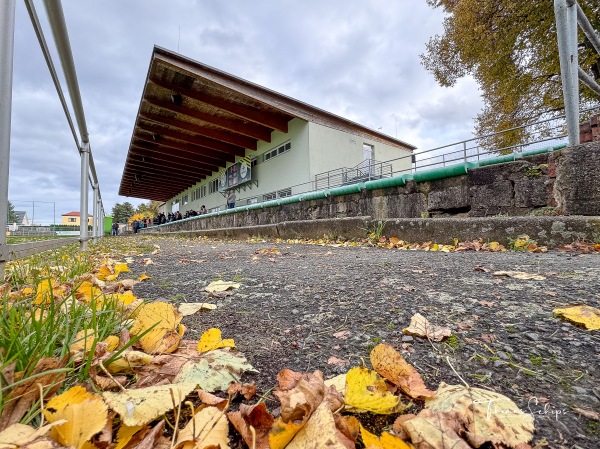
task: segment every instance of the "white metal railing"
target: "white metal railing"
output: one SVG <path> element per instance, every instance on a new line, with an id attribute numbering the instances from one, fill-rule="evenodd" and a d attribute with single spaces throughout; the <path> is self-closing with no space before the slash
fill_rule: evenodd
<path id="1" fill-rule="evenodd" d="M 597 53 L 600 55 L 600 39 L 576 0 L 554 0 L 554 7 L 556 23 L 562 86 L 569 138 L 569 145 L 576 145 L 580 143 L 579 118 L 579 81 L 581 81 L 600 96 L 600 86 L 579 66 L 578 55 L 578 24 Z"/>
<path id="2" fill-rule="evenodd" d="M 93 189 L 93 214 L 91 239 L 95 240 L 103 235 L 104 208 L 89 139 L 73 57 L 65 20 L 60 0 L 44 0 L 44 4 L 69 94 L 79 133 L 77 133 L 49 50 L 32 0 L 25 0 L 25 4 L 61 103 L 78 151 L 80 155 L 81 166 L 80 193 L 80 217 L 82 217 L 78 240 L 82 251 L 86 251 L 89 238 L 87 221 L 82 218 L 88 216 L 88 187 Z M 0 0 L 0 229 L 6 229 L 8 210 L 8 189 L 10 150 L 10 141 L 15 14 L 15 0 Z M 73 243 L 73 239 L 60 239 L 11 245 L 7 244 L 6 233 L 0 231 L 0 282 L 3 278 L 5 262 L 34 254 L 67 244 Z"/>

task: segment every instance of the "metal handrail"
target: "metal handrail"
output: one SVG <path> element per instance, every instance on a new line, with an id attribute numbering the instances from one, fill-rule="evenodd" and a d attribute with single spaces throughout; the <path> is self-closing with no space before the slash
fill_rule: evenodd
<path id="1" fill-rule="evenodd" d="M 104 210 L 99 183 L 91 150 L 83 106 L 63 10 L 60 0 L 43 0 L 68 89 L 79 132 L 78 136 L 49 50 L 32 0 L 24 1 L 54 84 L 81 159 L 80 200 L 80 213 L 81 221 L 79 241 L 81 251 L 85 251 L 89 240 L 87 223 L 88 211 L 88 182 L 93 190 L 94 200 L 93 204 L 92 237 L 93 241 L 102 236 L 103 230 Z M 5 229 L 7 224 L 8 204 L 8 165 L 10 153 L 10 136 L 12 77 L 14 45 L 15 0 L 1 0 L 0 5 L 0 99 L 0 140 L 0 179 L 0 229 Z M 32 242 L 26 245 L 27 251 L 16 251 L 17 247 L 6 243 L 6 232 L 0 232 L 0 280 L 4 275 L 5 261 L 44 251 L 71 243 L 71 239 L 59 239 L 41 242 Z"/>

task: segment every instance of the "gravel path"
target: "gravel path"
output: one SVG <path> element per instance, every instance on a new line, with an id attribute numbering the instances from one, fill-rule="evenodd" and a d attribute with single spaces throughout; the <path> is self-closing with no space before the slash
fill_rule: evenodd
<path id="1" fill-rule="evenodd" d="M 600 255 L 579 255 L 553 251 L 545 254 L 501 253 L 446 253 L 359 247 L 342 247 L 264 242 L 226 242 L 197 239 L 160 239 L 138 237 L 161 246 L 149 265 L 142 265 L 140 256 L 131 266 L 134 275 L 146 272 L 152 278 L 135 286 L 134 293 L 147 300 L 169 300 L 175 303 L 206 301 L 218 304 L 217 310 L 184 318 L 189 338 L 198 338 L 208 327 L 220 327 L 224 338 L 233 338 L 238 348 L 261 373 L 247 376 L 264 394 L 275 385 L 277 373 L 284 368 L 305 372 L 320 369 L 327 379 L 363 362 L 369 364 L 369 351 L 381 341 L 395 347 L 417 368 L 430 388 L 435 390 L 441 381 L 457 385 L 463 378 L 469 385 L 492 389 L 513 399 L 522 410 L 534 413 L 536 426 L 535 443 L 545 438 L 552 448 L 597 448 L 600 440 L 600 422 L 583 416 L 577 409 L 600 412 L 600 334 L 580 329 L 553 316 L 552 309 L 569 304 L 585 304 L 600 308 Z M 401 333 L 418 311 L 434 324 L 448 326 L 454 334 L 448 341 L 437 344 Z M 209 298 L 202 288 L 215 279 L 238 281 L 242 287 L 226 298 Z M 492 275 L 496 270 L 515 270 L 544 275 L 546 280 L 522 280 Z"/>

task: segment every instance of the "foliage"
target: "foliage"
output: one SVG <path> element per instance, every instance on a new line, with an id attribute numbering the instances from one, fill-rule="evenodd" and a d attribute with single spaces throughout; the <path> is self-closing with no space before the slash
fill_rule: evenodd
<path id="1" fill-rule="evenodd" d="M 537 0 L 524 2 L 517 0 L 426 0 L 432 8 L 442 8 L 447 15 L 444 20 L 444 35 L 432 37 L 428 43 L 426 53 L 421 56 L 424 67 L 433 74 L 440 85 L 449 87 L 454 85 L 458 79 L 469 75 L 473 76 L 480 86 L 485 107 L 477 117 L 477 135 L 486 134 L 534 122 L 541 117 L 559 115 L 563 108 L 563 103 L 553 5 L 551 1 Z M 583 34 L 579 31 L 579 64 L 596 80 L 600 79 L 600 60 Z M 521 129 L 497 137 L 494 143 L 497 149 L 523 142 L 528 137 L 525 130 Z M 595 29 L 600 27 L 600 3 L 590 0 L 580 0 L 580 4 Z M 595 94 L 582 84 L 581 90 L 582 102 L 588 104 L 595 99 Z"/>
<path id="2" fill-rule="evenodd" d="M 17 214 L 16 216 L 14 205 L 10 202 L 12 201 L 8 201 L 7 219 L 7 223 L 9 224 L 14 223 L 17 221 Z"/>
<path id="3" fill-rule="evenodd" d="M 135 211 L 133 205 L 127 201 L 123 203 L 116 203 L 112 210 L 113 222 L 120 223 L 127 223 L 132 215 L 134 215 Z"/>
<path id="4" fill-rule="evenodd" d="M 130 225 L 135 221 L 141 222 L 143 220 L 147 217 L 146 215 L 138 213 L 134 213 L 129 219 L 128 222 Z"/>
<path id="5" fill-rule="evenodd" d="M 136 214 L 140 214 L 146 217 L 153 218 L 158 216 L 158 208 L 162 202 L 156 201 L 150 201 L 147 203 L 142 203 L 138 206 L 136 210 L 135 209 Z"/>

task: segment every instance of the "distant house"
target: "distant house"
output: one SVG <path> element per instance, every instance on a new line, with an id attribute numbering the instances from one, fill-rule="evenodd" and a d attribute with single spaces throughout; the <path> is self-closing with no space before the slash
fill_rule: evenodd
<path id="1" fill-rule="evenodd" d="M 62 215 L 62 225 L 80 226 L 80 212 L 76 212 L 74 211 Z M 92 215 L 88 215 L 88 225 L 92 225 L 92 220 L 93 216 Z"/>
<path id="2" fill-rule="evenodd" d="M 28 219 L 27 212 L 25 211 L 14 211 L 14 213 L 17 219 L 15 223 L 20 226 L 30 226 L 31 224 L 30 220 Z M 13 223 L 8 223 L 11 224 Z"/>

